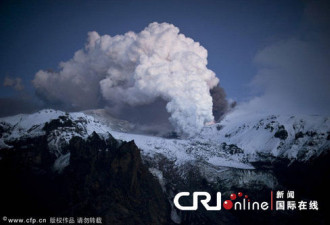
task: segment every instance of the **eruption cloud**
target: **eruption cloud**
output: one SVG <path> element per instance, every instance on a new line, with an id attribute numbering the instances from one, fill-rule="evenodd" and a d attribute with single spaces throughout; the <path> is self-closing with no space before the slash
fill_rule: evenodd
<path id="1" fill-rule="evenodd" d="M 154 22 L 139 33 L 128 32 L 123 35 L 110 36 L 106 35 L 101 36 L 95 31 L 88 33 L 88 40 L 85 48 L 77 51 L 69 61 L 60 63 L 60 72 L 55 72 L 42 70 L 36 73 L 33 83 L 39 96 L 51 102 L 59 102 L 80 109 L 87 109 L 102 106 L 108 108 L 119 108 L 127 105 L 132 107 L 150 104 L 159 99 L 166 101 L 166 110 L 170 115 L 169 120 L 178 133 L 192 134 L 199 131 L 206 123 L 214 120 L 212 112 L 212 98 L 209 90 L 216 87 L 219 81 L 214 72 L 207 68 L 207 50 L 198 43 L 180 33 L 178 28 L 171 24 Z"/>

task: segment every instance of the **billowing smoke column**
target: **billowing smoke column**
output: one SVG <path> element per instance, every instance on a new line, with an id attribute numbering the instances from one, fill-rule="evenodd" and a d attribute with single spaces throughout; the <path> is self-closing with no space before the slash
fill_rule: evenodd
<path id="1" fill-rule="evenodd" d="M 225 114 L 228 110 L 229 107 L 228 102 L 226 98 L 226 94 L 223 88 L 218 85 L 211 89 L 210 91 L 213 101 L 213 113 L 215 121 L 218 122 Z"/>
<path id="2" fill-rule="evenodd" d="M 209 90 L 219 84 L 214 72 L 207 68 L 207 50 L 198 43 L 180 33 L 179 29 L 173 25 L 166 23 L 152 23 L 139 33 L 129 32 L 123 35 L 110 36 L 106 35 L 101 36 L 96 32 L 89 32 L 88 41 L 84 49 L 77 51 L 69 61 L 60 63 L 60 72 L 40 71 L 35 75 L 33 82 L 38 94 L 48 101 L 59 102 L 81 109 L 91 108 L 100 106 L 113 107 L 119 107 L 123 105 L 138 106 L 151 103 L 160 98 L 167 102 L 166 109 L 170 114 L 170 121 L 177 131 L 181 133 L 192 134 L 198 131 L 208 122 L 213 121 L 212 108 L 212 98 Z"/>

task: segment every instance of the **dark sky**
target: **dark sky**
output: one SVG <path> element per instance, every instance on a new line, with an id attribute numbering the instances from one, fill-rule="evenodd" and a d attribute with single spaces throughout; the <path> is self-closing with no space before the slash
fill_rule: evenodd
<path id="1" fill-rule="evenodd" d="M 130 31 L 139 32 L 151 22 L 166 22 L 171 23 L 180 28 L 181 33 L 201 43 L 208 51 L 209 68 L 216 73 L 229 98 L 239 101 L 244 101 L 256 94 L 251 88 L 251 83 L 260 71 L 255 59 L 261 51 L 272 44 L 295 37 L 300 38 L 306 23 L 306 2 L 298 0 L 271 1 L 267 0 L 251 1 L 157 1 L 153 0 L 144 1 L 49 1 L 0 1 L 0 79 L 1 83 L 0 98 L 33 98 L 34 91 L 31 81 L 37 71 L 50 69 L 57 70 L 59 62 L 68 60 L 73 57 L 73 53 L 84 46 L 88 31 L 96 31 L 101 34 L 108 34 L 112 36 Z M 6 77 L 13 79 L 19 78 L 21 86 L 17 86 L 17 80 L 4 86 Z M 20 88 L 23 84 L 24 88 Z"/>

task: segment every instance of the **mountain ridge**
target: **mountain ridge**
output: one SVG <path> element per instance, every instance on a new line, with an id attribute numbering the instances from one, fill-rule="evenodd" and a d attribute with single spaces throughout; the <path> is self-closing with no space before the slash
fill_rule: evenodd
<path id="1" fill-rule="evenodd" d="M 120 121 L 120 127 L 115 119 L 106 124 L 92 116 L 82 112 L 70 113 L 50 109 L 46 109 L 33 114 L 8 117 L 0 119 L 0 165 L 4 157 L 3 152 L 11 152 L 17 148 L 17 141 L 21 151 L 34 148 L 33 144 L 38 143 L 37 139 L 44 137 L 40 143 L 53 160 L 42 160 L 53 173 L 61 175 L 70 167 L 72 158 L 70 147 L 70 143 L 77 138 L 86 143 L 90 136 L 96 135 L 100 138 L 101 142 L 113 137 L 118 140 L 118 145 L 129 142 L 133 140 L 141 153 L 142 162 L 153 176 L 158 179 L 161 189 L 170 205 L 169 213 L 172 223 L 191 224 L 197 222 L 208 224 L 222 224 L 225 220 L 235 221 L 239 224 L 249 224 L 238 214 L 239 222 L 229 213 L 221 214 L 221 218 L 208 213 L 204 211 L 193 213 L 178 211 L 173 204 L 173 196 L 180 191 L 189 191 L 204 190 L 214 194 L 218 189 L 225 195 L 235 191 L 243 190 L 257 196 L 270 190 L 291 188 L 301 191 L 308 200 L 319 196 L 319 192 L 311 194 L 318 189 L 322 190 L 326 188 L 323 184 L 329 174 L 327 167 L 329 160 L 329 117 L 301 116 L 252 115 L 251 118 L 245 117 L 237 117 L 233 114 L 227 116 L 219 123 L 207 126 L 197 135 L 189 139 L 179 138 L 168 138 L 123 132 L 123 128 L 129 128 L 130 124 L 124 121 Z M 300 176 L 305 176 L 317 185 L 306 192 L 307 179 L 300 180 Z M 78 148 L 83 154 L 85 148 Z M 280 214 L 279 218 L 285 217 L 285 214 Z M 94 146 L 96 152 L 100 149 Z M 258 146 L 265 147 L 258 150 Z"/>

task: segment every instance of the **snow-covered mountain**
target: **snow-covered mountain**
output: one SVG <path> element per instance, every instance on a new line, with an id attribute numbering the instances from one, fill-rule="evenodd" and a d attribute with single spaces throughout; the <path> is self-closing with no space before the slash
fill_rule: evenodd
<path id="1" fill-rule="evenodd" d="M 73 137 L 79 137 L 86 140 L 95 132 L 105 140 L 113 137 L 119 140 L 128 141 L 133 140 L 140 150 L 143 161 L 153 175 L 158 178 L 164 192 L 171 203 L 174 194 L 181 190 L 190 190 L 195 191 L 202 184 L 214 191 L 220 189 L 225 193 L 234 190 L 240 190 L 249 188 L 249 193 L 291 185 L 287 180 L 293 180 L 298 183 L 296 172 L 290 174 L 291 170 L 310 174 L 311 177 L 328 163 L 321 156 L 328 155 L 330 147 L 330 122 L 328 117 L 314 116 L 300 116 L 270 115 L 258 114 L 242 116 L 234 112 L 229 114 L 219 123 L 205 126 L 200 133 L 188 139 L 178 137 L 169 138 L 130 133 L 130 129 L 134 126 L 127 121 L 119 120 L 108 115 L 102 110 L 92 110 L 85 112 L 68 113 L 50 109 L 46 109 L 35 113 L 27 115 L 22 114 L 0 119 L 0 151 L 14 149 L 19 140 L 21 149 L 31 149 L 36 143 L 35 139 L 39 137 L 46 137 L 49 152 L 55 159 L 52 165 L 52 169 L 60 174 L 70 163 L 71 152 L 68 148 Z M 183 216 L 172 205 L 171 216 L 173 222 L 178 223 L 186 221 L 187 217 Z M 315 160 L 318 164 L 321 158 L 320 168 L 310 167 Z M 322 181 L 321 174 L 318 182 Z M 302 188 L 298 184 L 297 188 Z M 325 176 L 329 175 L 325 172 Z"/>
<path id="2" fill-rule="evenodd" d="M 188 139 L 172 138 L 174 139 L 146 135 L 129 133 L 129 122 L 112 118 L 100 110 L 86 112 L 66 113 L 58 110 L 46 109 L 29 115 L 22 114 L 0 119 L 1 137 L 0 147 L 10 147 L 10 142 L 16 139 L 38 136 L 45 133 L 44 126 L 52 120 L 58 119 L 62 126 L 48 135 L 51 148 L 58 157 L 61 153 L 61 146 L 69 141 L 72 136 L 86 137 L 94 132 L 102 134 L 111 133 L 115 138 L 127 141 L 134 140 L 144 156 L 152 157 L 160 153 L 178 166 L 191 161 L 202 161 L 216 167 L 232 167 L 246 169 L 254 169 L 250 162 L 261 159 L 257 156 L 264 155 L 286 158 L 293 160 L 305 161 L 317 156 L 330 148 L 330 117 L 312 116 L 252 115 L 241 117 L 230 114 L 219 123 L 207 126 L 197 135 Z M 65 125 L 67 121 L 71 122 Z"/>
<path id="3" fill-rule="evenodd" d="M 255 114 L 242 116 L 232 113 L 227 116 L 222 122 L 209 127 L 205 127 L 199 137 L 202 140 L 211 142 L 221 142 L 228 145 L 233 144 L 244 150 L 244 154 L 248 155 L 249 161 L 258 160 L 255 155 L 262 154 L 268 154 L 277 157 L 283 157 L 292 160 L 307 161 L 313 157 L 317 157 L 324 151 L 329 148 L 330 132 L 330 117 L 300 115 L 302 116 L 274 115 L 269 115 Z"/>
<path id="4" fill-rule="evenodd" d="M 114 119 L 101 110 L 69 113 L 50 109 L 46 109 L 29 115 L 18 115 L 0 119 L 1 139 L 0 148 L 11 148 L 10 143 L 18 139 L 33 137 L 46 133 L 50 122 L 57 121 L 58 127 L 47 134 L 49 148 L 58 159 L 54 166 L 59 170 L 68 165 L 69 155 L 62 152 L 63 147 L 67 145 L 73 136 L 85 138 L 94 132 L 98 133 L 106 137 L 108 133 L 117 139 L 127 141 L 133 140 L 141 150 L 143 159 L 149 162 L 154 169 L 160 170 L 159 164 L 164 158 L 169 162 L 184 176 L 185 171 L 184 167 L 188 165 L 194 165 L 208 181 L 216 180 L 224 176 L 218 172 L 231 168 L 254 170 L 253 162 L 269 160 L 274 158 L 285 158 L 291 161 L 307 161 L 312 158 L 318 157 L 321 153 L 329 150 L 330 142 L 330 121 L 328 117 L 312 116 L 302 116 L 252 115 L 238 116 L 234 113 L 229 115 L 219 123 L 207 126 L 197 135 L 188 139 L 172 138 L 174 139 L 138 134 L 128 133 L 131 125 L 126 121 Z"/>

